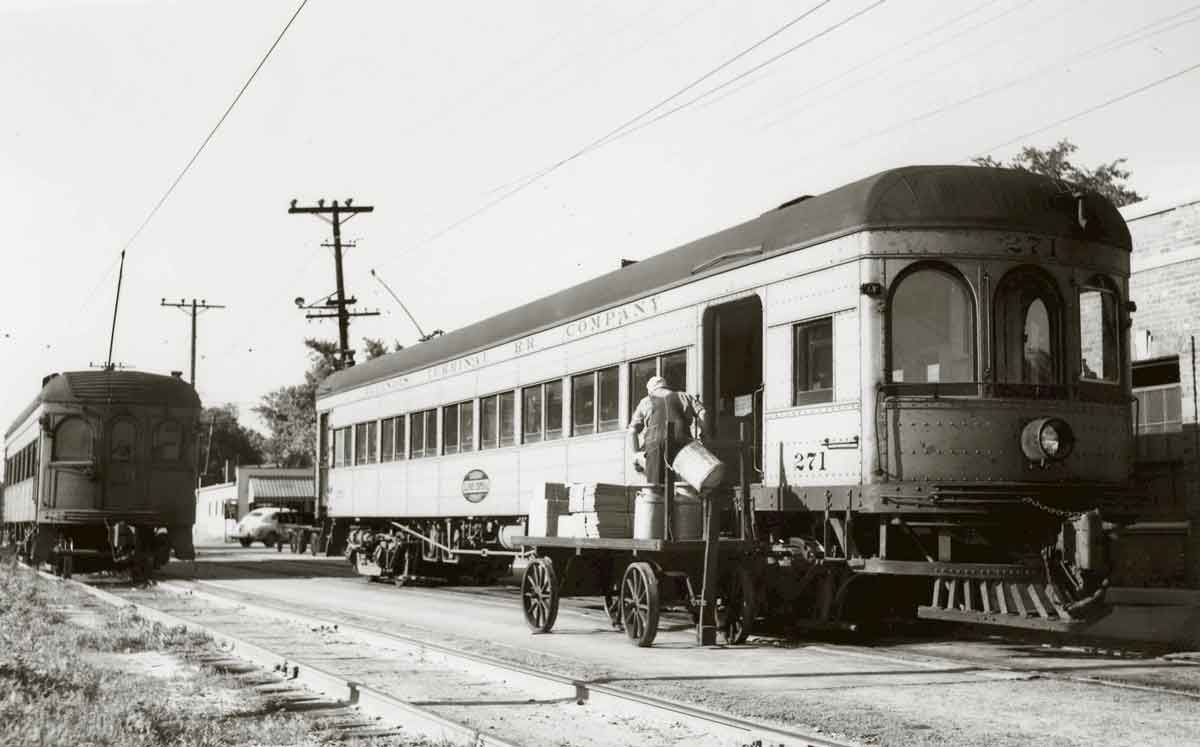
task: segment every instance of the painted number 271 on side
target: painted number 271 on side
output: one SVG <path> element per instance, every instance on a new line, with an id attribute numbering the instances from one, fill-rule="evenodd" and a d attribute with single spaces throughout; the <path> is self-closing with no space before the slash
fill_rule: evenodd
<path id="1" fill-rule="evenodd" d="M 823 471 L 826 469 L 825 458 L 825 451 L 818 452 L 797 452 L 794 456 L 794 463 L 796 470 L 801 472 L 808 471 Z"/>

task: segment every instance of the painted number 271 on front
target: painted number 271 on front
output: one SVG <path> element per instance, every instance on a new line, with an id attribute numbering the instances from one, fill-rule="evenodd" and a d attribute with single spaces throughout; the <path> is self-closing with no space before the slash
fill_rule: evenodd
<path id="1" fill-rule="evenodd" d="M 794 456 L 794 465 L 796 470 L 802 472 L 822 471 L 826 470 L 825 451 L 818 452 L 796 452 Z"/>

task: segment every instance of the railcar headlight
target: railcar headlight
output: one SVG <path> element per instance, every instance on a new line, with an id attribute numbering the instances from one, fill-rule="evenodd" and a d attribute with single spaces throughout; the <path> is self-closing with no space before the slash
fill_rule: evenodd
<path id="1" fill-rule="evenodd" d="M 1022 450 L 1029 460 L 1040 462 L 1047 460 L 1057 461 L 1065 459 L 1071 452 L 1074 442 L 1073 432 L 1066 422 L 1057 418 L 1038 418 L 1026 424 L 1023 429 L 1021 437 Z"/>

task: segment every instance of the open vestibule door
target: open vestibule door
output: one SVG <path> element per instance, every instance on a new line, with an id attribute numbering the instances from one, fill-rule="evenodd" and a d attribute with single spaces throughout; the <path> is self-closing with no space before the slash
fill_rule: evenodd
<path id="1" fill-rule="evenodd" d="M 720 441 L 738 440 L 740 434 L 745 433 L 752 458 L 749 468 L 748 483 L 761 483 L 763 428 L 762 412 L 763 376 L 763 320 L 761 299 L 755 295 L 707 308 L 703 320 L 704 346 L 702 398 L 708 410 L 708 418 L 713 437 Z M 736 483 L 738 477 L 736 453 L 717 453 L 729 466 L 729 480 Z"/>

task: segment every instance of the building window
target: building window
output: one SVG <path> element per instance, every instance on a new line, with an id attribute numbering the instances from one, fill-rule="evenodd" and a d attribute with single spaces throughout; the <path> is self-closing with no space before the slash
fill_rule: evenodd
<path id="1" fill-rule="evenodd" d="M 410 441 L 410 454 L 412 458 L 430 457 L 437 456 L 437 409 L 433 409 L 411 414 Z"/>
<path id="2" fill-rule="evenodd" d="M 395 422 L 397 418 L 385 418 L 380 421 L 380 462 L 387 462 L 395 460 Z"/>
<path id="3" fill-rule="evenodd" d="M 572 395 L 572 434 L 577 436 L 620 429 L 618 398 L 619 394 L 619 367 L 613 366 L 600 370 L 571 377 Z"/>
<path id="4" fill-rule="evenodd" d="M 974 305 L 968 286 L 958 275 L 947 269 L 923 267 L 903 276 L 894 289 L 890 304 L 890 381 L 897 383 L 975 382 L 975 320 Z"/>
<path id="5" fill-rule="evenodd" d="M 154 459 L 161 461 L 178 461 L 183 455 L 183 427 L 178 421 L 168 420 L 160 423 L 155 430 L 153 437 L 152 449 Z"/>
<path id="6" fill-rule="evenodd" d="M 473 451 L 474 445 L 474 403 L 470 401 L 443 407 L 443 453 L 448 454 Z"/>
<path id="7" fill-rule="evenodd" d="M 1081 365 L 1080 376 L 1082 380 L 1109 383 L 1117 383 L 1120 379 L 1120 361 L 1118 337 L 1119 329 L 1117 294 L 1098 278 L 1094 285 L 1083 287 L 1079 292 L 1079 309 L 1081 352 Z"/>
<path id="8" fill-rule="evenodd" d="M 647 394 L 646 385 L 651 378 L 656 375 L 662 376 L 667 382 L 669 387 L 677 391 L 685 391 L 687 384 L 687 350 L 680 350 L 630 362 L 629 412 L 633 412 L 640 401 Z"/>
<path id="9" fill-rule="evenodd" d="M 481 441 L 481 449 L 492 449 L 514 445 L 515 392 L 504 392 L 481 399 L 480 429 Z"/>
<path id="10" fill-rule="evenodd" d="M 525 388 L 522 391 L 522 443 L 533 443 L 558 439 L 562 437 L 563 404 L 563 385 L 561 379 Z"/>
<path id="11" fill-rule="evenodd" d="M 833 327 L 831 317 L 793 325 L 793 405 L 806 405 L 833 401 Z"/>
<path id="12" fill-rule="evenodd" d="M 365 464 L 367 460 L 367 423 L 359 423 L 354 426 L 354 459 L 353 464 L 358 465 Z"/>
<path id="13" fill-rule="evenodd" d="M 55 432 L 53 457 L 57 461 L 79 461 L 90 460 L 93 455 L 93 442 L 92 429 L 83 419 L 76 417 L 70 417 L 60 423 Z"/>
<path id="14" fill-rule="evenodd" d="M 1135 362 L 1132 371 L 1133 394 L 1136 400 L 1134 412 L 1136 434 L 1180 432 L 1182 428 L 1182 398 L 1178 355 Z"/>
<path id="15" fill-rule="evenodd" d="M 994 320 L 996 379 L 998 383 L 1040 385 L 1059 384 L 1062 358 L 1060 347 L 1061 303 L 1052 281 L 1039 271 L 1031 268 L 1018 268 L 1004 277 L 996 292 Z"/>

